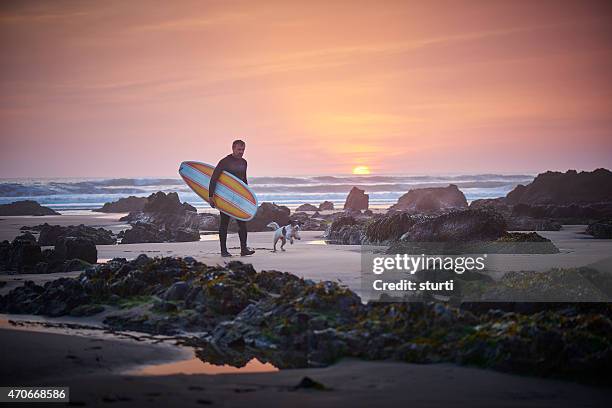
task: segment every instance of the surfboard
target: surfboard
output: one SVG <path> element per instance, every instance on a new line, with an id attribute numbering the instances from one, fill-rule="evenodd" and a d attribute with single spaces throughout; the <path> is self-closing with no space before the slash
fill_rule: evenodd
<path id="1" fill-rule="evenodd" d="M 241 180 L 237 177 L 225 171 L 223 171 L 217 182 L 215 190 L 215 200 L 216 208 L 222 212 L 234 218 L 244 221 L 249 221 L 255 216 L 258 205 L 258 201 L 254 192 Z M 209 185 L 215 166 L 201 162 L 189 161 L 181 162 L 179 169 L 179 174 L 190 188 L 200 197 L 204 200 L 209 203 Z"/>

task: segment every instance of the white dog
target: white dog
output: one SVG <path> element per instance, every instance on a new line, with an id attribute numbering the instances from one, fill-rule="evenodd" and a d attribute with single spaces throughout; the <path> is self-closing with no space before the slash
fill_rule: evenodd
<path id="1" fill-rule="evenodd" d="M 290 244 L 294 244 L 294 239 L 301 240 L 299 233 L 301 229 L 299 224 L 294 221 L 290 221 L 292 222 L 288 225 L 281 227 L 275 222 L 271 222 L 266 226 L 272 228 L 275 230 L 273 242 L 274 246 L 273 252 L 276 252 L 276 245 L 279 240 L 282 240 L 281 251 L 285 251 L 284 246 L 289 239 Z"/>

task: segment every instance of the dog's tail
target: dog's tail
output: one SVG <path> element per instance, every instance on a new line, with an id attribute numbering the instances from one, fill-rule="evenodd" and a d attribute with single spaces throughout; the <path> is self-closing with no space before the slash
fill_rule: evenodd
<path id="1" fill-rule="evenodd" d="M 275 222 L 269 222 L 271 223 L 267 224 L 267 227 L 271 228 L 275 230 L 280 228 L 280 226 Z"/>

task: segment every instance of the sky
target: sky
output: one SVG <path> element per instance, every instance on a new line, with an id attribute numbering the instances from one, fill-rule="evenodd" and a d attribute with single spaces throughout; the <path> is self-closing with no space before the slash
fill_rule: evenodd
<path id="1" fill-rule="evenodd" d="M 550 170 L 611 168 L 612 158 L 612 1 L 458 1 L 128 1 L 0 1 L 0 177 L 176 177 L 180 161 L 195 160 L 213 164 L 230 152 L 233 139 L 245 140 L 250 176 L 343 174 L 367 167 L 372 174 L 533 173 Z"/>

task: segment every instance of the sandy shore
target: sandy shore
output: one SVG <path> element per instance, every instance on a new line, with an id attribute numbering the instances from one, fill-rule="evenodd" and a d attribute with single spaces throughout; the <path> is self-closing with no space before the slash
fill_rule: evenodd
<path id="1" fill-rule="evenodd" d="M 128 375 L 123 373 L 130 367 L 163 360 L 185 358 L 184 354 L 174 347 L 163 344 L 153 345 L 133 342 L 25 331 L 0 329 L 0 342 L 3 352 L 3 363 L 0 367 L 1 384 L 5 386 L 31 385 L 44 386 L 70 386 L 71 404 L 90 406 L 152 406 L 156 407 L 212 405 L 230 407 L 264 404 L 268 406 L 304 406 L 333 407 L 346 404 L 355 407 L 388 406 L 402 406 L 406 404 L 417 407 L 452 406 L 489 407 L 493 406 L 520 407 L 546 407 L 605 406 L 612 395 L 612 390 L 560 381 L 511 375 L 479 369 L 446 364 L 418 365 L 393 362 L 370 362 L 355 360 L 345 360 L 328 368 L 284 370 L 276 372 L 209 375 L 202 374 L 146 375 Z M 294 388 L 306 375 L 330 389 L 326 391 Z"/>

